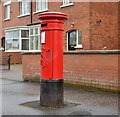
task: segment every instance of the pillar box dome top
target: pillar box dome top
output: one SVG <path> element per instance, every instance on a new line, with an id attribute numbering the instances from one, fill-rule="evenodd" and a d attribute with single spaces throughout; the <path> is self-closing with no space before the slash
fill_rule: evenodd
<path id="1" fill-rule="evenodd" d="M 60 12 L 45 12 L 47 13 L 42 13 L 38 15 L 38 17 L 41 21 L 42 19 L 41 26 L 41 31 L 48 30 L 62 30 L 63 32 L 63 20 L 67 19 L 69 17 L 65 14 Z"/>
<path id="2" fill-rule="evenodd" d="M 69 17 L 65 14 L 60 12 L 45 12 L 47 13 L 42 13 L 38 15 L 38 17 L 40 20 L 47 19 L 59 19 L 63 20 L 68 18 Z"/>

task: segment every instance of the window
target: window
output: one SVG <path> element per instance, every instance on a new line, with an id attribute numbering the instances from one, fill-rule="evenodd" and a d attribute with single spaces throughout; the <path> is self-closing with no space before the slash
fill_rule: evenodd
<path id="1" fill-rule="evenodd" d="M 14 27 L 5 29 L 5 51 L 15 52 L 26 51 L 38 51 L 36 50 L 40 51 L 41 47 L 40 40 L 40 27 L 33 27 L 35 28 L 31 27 L 29 28 L 26 26 L 17 26 L 19 27 Z"/>
<path id="2" fill-rule="evenodd" d="M 72 0 L 63 0 L 63 5 L 67 5 L 73 3 Z"/>
<path id="3" fill-rule="evenodd" d="M 63 8 L 68 6 L 72 6 L 73 4 L 73 0 L 63 0 L 63 5 L 59 7 Z"/>
<path id="4" fill-rule="evenodd" d="M 6 45 L 5 49 L 8 50 L 19 50 L 19 31 L 17 30 L 13 31 L 9 31 L 5 33 L 5 40 L 6 38 L 5 44 L 6 42 L 5 47 Z"/>
<path id="5" fill-rule="evenodd" d="M 10 5 L 6 5 L 5 8 L 6 13 L 5 17 L 6 19 L 10 19 Z"/>
<path id="6" fill-rule="evenodd" d="M 68 50 L 75 50 L 77 48 L 82 48 L 82 32 L 79 30 L 73 30 L 69 32 L 68 33 Z"/>
<path id="7" fill-rule="evenodd" d="M 1 48 L 2 46 L 5 50 L 5 38 L 4 36 L 1 40 Z"/>
<path id="8" fill-rule="evenodd" d="M 21 41 L 22 39 L 21 44 L 22 42 L 21 46 L 21 49 L 24 50 L 29 50 L 29 30 L 21 30 Z"/>
<path id="9" fill-rule="evenodd" d="M 29 14 L 29 0 L 21 0 L 20 3 L 20 15 L 25 15 Z"/>
<path id="10" fill-rule="evenodd" d="M 37 28 L 31 28 L 29 32 L 30 34 L 30 50 L 40 50 L 41 49 L 40 40 L 40 28 L 36 27 Z"/>
<path id="11" fill-rule="evenodd" d="M 36 12 L 48 10 L 48 5 L 47 0 L 36 0 Z"/>
<path id="12" fill-rule="evenodd" d="M 10 7 L 11 1 L 6 2 L 4 3 L 5 9 L 5 20 L 6 20 L 10 19 Z"/>

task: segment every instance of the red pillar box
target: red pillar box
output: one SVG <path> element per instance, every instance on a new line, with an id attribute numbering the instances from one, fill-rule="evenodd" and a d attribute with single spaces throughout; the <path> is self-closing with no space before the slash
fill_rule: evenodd
<path id="1" fill-rule="evenodd" d="M 39 14 L 39 19 L 42 20 L 41 27 L 41 36 L 40 34 L 41 42 L 41 79 L 40 83 L 41 87 L 40 96 L 40 102 L 41 106 L 45 106 L 58 107 L 63 106 L 63 101 L 64 103 L 63 96 L 63 20 L 66 19 L 67 19 L 67 15 L 62 13 L 54 12 L 46 12 L 48 13 L 43 13 Z"/>

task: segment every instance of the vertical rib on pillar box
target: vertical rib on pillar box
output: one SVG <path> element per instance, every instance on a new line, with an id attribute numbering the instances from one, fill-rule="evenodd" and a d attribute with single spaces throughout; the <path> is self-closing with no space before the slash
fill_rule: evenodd
<path id="1" fill-rule="evenodd" d="M 40 83 L 41 87 L 40 96 L 40 102 L 41 106 L 50 107 L 60 107 L 64 105 L 63 90 L 63 20 L 66 19 L 67 19 L 67 15 L 63 13 L 55 12 L 47 12 L 45 13 L 41 13 L 38 18 L 41 20 L 42 20 L 41 25 L 41 63 L 41 78 Z"/>

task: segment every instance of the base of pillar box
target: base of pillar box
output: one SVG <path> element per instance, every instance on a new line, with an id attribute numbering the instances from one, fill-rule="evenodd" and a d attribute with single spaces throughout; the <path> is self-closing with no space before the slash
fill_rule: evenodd
<path id="1" fill-rule="evenodd" d="M 63 79 L 51 80 L 41 79 L 40 82 L 40 105 L 46 107 L 63 107 L 64 105 L 63 90 Z"/>

